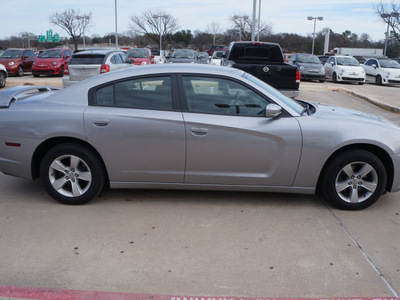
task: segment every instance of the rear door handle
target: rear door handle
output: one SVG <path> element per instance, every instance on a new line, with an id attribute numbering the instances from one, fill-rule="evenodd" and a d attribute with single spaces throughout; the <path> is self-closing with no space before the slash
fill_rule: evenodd
<path id="1" fill-rule="evenodd" d="M 104 127 L 108 125 L 109 124 L 109 120 L 107 119 L 95 119 L 91 122 L 96 126 L 99 127 Z"/>
<path id="2" fill-rule="evenodd" d="M 193 135 L 200 136 L 206 135 L 208 133 L 208 129 L 204 128 L 191 128 L 191 131 Z"/>

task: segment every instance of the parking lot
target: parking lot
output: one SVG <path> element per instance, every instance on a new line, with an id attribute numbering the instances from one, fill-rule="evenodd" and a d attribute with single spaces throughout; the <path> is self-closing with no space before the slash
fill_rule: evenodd
<path id="1" fill-rule="evenodd" d="M 204 297 L 324 298 L 363 297 L 400 297 L 400 193 L 386 194 L 376 204 L 362 211 L 340 211 L 325 203 L 319 196 L 257 193 L 144 190 L 107 190 L 98 198 L 85 206 L 68 206 L 59 204 L 47 195 L 38 181 L 33 182 L 0 174 L 0 282 L 2 286 L 62 289 L 160 295 L 179 295 Z M 400 115 L 396 113 L 399 88 L 378 86 L 305 82 L 301 84 L 300 99 L 330 103 L 380 115 L 400 125 Z M 61 78 L 34 78 L 29 75 L 21 78 L 11 77 L 7 79 L 7 87 L 22 84 L 52 85 L 61 87 Z"/>

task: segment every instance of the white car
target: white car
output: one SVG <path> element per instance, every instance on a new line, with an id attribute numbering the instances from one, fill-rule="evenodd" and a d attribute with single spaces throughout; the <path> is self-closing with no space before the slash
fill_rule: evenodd
<path id="1" fill-rule="evenodd" d="M 363 67 L 366 74 L 366 79 L 370 82 L 374 82 L 379 85 L 400 84 L 400 64 L 396 61 L 391 59 L 383 58 L 370 58 L 364 63 Z"/>
<path id="2" fill-rule="evenodd" d="M 6 79 L 8 76 L 7 70 L 6 69 L 4 65 L 0 64 L 0 88 L 4 88 L 6 84 Z"/>
<path id="3" fill-rule="evenodd" d="M 334 82 L 356 82 L 360 85 L 363 85 L 365 82 L 366 76 L 363 68 L 355 58 L 351 56 L 331 56 L 327 61 L 324 66 L 326 73 L 326 78 L 330 79 Z"/>
<path id="4" fill-rule="evenodd" d="M 89 51 L 84 51 L 73 54 L 68 64 L 68 67 L 64 69 L 63 84 L 64 87 L 68 87 L 75 83 L 94 76 L 118 70 L 133 66 L 124 52 L 119 50 L 91 50 Z"/>
<path id="5" fill-rule="evenodd" d="M 214 65 L 221 65 L 221 60 L 226 51 L 214 51 L 213 55 L 211 57 L 209 64 Z"/>
<path id="6" fill-rule="evenodd" d="M 166 56 L 164 50 L 152 49 L 151 52 L 152 55 L 154 55 L 154 62 L 157 64 L 161 64 L 166 63 Z"/>

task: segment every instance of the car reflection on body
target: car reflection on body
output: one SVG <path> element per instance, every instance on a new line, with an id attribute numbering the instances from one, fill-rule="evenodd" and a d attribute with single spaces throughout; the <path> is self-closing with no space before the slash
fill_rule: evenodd
<path id="1" fill-rule="evenodd" d="M 262 81 L 238 69 L 196 64 L 165 64 L 139 68 L 132 68 L 103 74 L 58 91 L 51 90 L 47 87 L 16 87 L 0 92 L 0 170 L 6 174 L 32 179 L 40 178 L 47 192 L 59 202 L 69 204 L 83 204 L 97 196 L 105 185 L 114 188 L 149 188 L 281 192 L 313 194 L 318 191 L 337 206 L 344 209 L 360 209 L 370 206 L 386 191 L 393 192 L 400 190 L 400 128 L 377 116 L 318 103 L 294 100 L 283 95 Z M 23 93 L 33 88 L 38 92 Z"/>

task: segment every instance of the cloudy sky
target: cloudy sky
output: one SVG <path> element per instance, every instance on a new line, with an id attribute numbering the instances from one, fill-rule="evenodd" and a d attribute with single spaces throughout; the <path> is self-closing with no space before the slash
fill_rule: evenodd
<path id="1" fill-rule="evenodd" d="M 59 33 L 62 37 L 67 35 L 62 29 L 50 23 L 49 18 L 52 14 L 71 8 L 79 9 L 83 13 L 92 12 L 93 19 L 92 26 L 87 30 L 86 35 L 90 36 L 94 34 L 102 35 L 115 31 L 114 11 L 115 1 L 117 1 L 118 11 L 118 32 L 126 32 L 129 28 L 130 16 L 139 15 L 144 11 L 150 9 L 161 9 L 178 19 L 180 30 L 187 29 L 205 31 L 210 23 L 214 21 L 223 29 L 231 27 L 228 18 L 235 14 L 252 16 L 253 0 L 0 0 L 0 38 L 4 38 L 24 32 L 31 32 L 37 34 L 45 34 L 47 29 L 52 29 L 54 33 Z M 317 32 L 329 26 L 334 32 L 341 33 L 347 29 L 356 34 L 368 33 L 374 41 L 383 40 L 386 26 L 374 13 L 374 8 L 380 0 L 336 0 L 332 1 L 322 0 L 261 0 L 261 21 L 270 24 L 274 33 L 284 32 L 305 35 L 311 34 L 313 30 L 313 22 L 307 20 L 307 16 L 322 16 L 325 20 L 317 22 Z M 391 0 L 381 0 L 386 3 L 390 4 Z"/>

